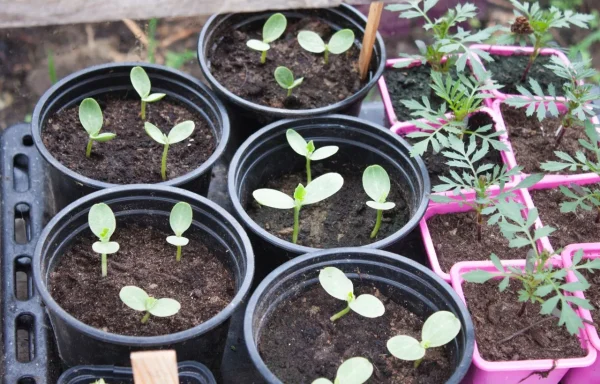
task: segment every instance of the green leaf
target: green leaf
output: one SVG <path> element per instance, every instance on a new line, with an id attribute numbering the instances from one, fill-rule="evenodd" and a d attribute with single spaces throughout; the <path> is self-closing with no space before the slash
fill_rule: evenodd
<path id="1" fill-rule="evenodd" d="M 296 203 L 302 203 L 304 200 L 306 196 L 306 190 L 302 184 L 299 184 L 296 188 L 294 192 L 293 197 Z"/>
<path id="2" fill-rule="evenodd" d="M 168 143 L 168 139 L 166 135 L 157 127 L 149 122 L 145 122 L 144 127 L 147 134 L 154 140 L 159 143 L 164 145 Z"/>
<path id="3" fill-rule="evenodd" d="M 150 296 L 142 289 L 135 286 L 125 286 L 119 291 L 119 296 L 123 303 L 132 309 L 139 311 L 146 311 L 146 301 Z"/>
<path id="4" fill-rule="evenodd" d="M 293 129 L 288 129 L 286 132 L 286 138 L 291 148 L 297 153 L 302 156 L 308 156 L 307 143 L 303 137 Z"/>
<path id="5" fill-rule="evenodd" d="M 559 288 L 564 291 L 569 292 L 585 291 L 590 285 L 587 283 L 576 281 L 578 282 L 573 282 L 562 284 Z"/>
<path id="6" fill-rule="evenodd" d="M 431 348 L 438 347 L 447 344 L 457 336 L 461 328 L 461 322 L 452 312 L 446 311 L 438 311 L 431 315 L 425 322 L 422 329 L 422 340 L 421 345 Z"/>
<path id="7" fill-rule="evenodd" d="M 287 26 L 287 19 L 283 14 L 279 13 L 275 13 L 266 21 L 263 27 L 263 42 L 269 43 L 277 39 L 284 33 Z"/>
<path id="8" fill-rule="evenodd" d="M 511 240 L 510 239 L 509 246 L 511 248 L 517 248 L 530 245 L 529 239 L 517 236 L 516 237 Z"/>
<path id="9" fill-rule="evenodd" d="M 86 131 L 90 136 L 98 134 L 101 129 L 103 125 L 103 115 L 100 107 L 98 103 L 92 98 L 86 98 L 80 103 L 79 108 L 79 118 L 82 125 Z"/>
<path id="10" fill-rule="evenodd" d="M 501 263 L 501 261 L 498 257 L 498 256 L 492 253 L 490 256 L 490 258 L 492 262 L 496 269 L 500 272 L 504 272 L 505 270 Z"/>
<path id="11" fill-rule="evenodd" d="M 107 204 L 103 203 L 99 203 L 92 206 L 88 214 L 88 223 L 91 230 L 100 240 L 108 241 L 116 229 L 116 220 L 113 212 Z"/>
<path id="12" fill-rule="evenodd" d="M 355 357 L 347 360 L 337 369 L 336 382 L 343 384 L 363 384 L 370 378 L 373 372 L 373 366 L 366 358 L 360 357 Z"/>
<path id="13" fill-rule="evenodd" d="M 118 243 L 109 241 L 110 242 L 105 242 L 97 241 L 92 244 L 92 248 L 94 252 L 101 254 L 113 254 L 117 252 L 118 252 L 119 248 L 120 248 Z"/>
<path id="14" fill-rule="evenodd" d="M 325 378 L 320 378 L 313 381 L 312 384 L 334 384 L 329 380 Z"/>
<path id="15" fill-rule="evenodd" d="M 354 34 L 352 30 L 348 29 L 343 29 L 338 31 L 332 35 L 329 41 L 328 46 L 329 51 L 333 54 L 340 54 L 346 51 L 351 48 L 354 42 Z"/>
<path id="16" fill-rule="evenodd" d="M 304 188 L 306 192 L 302 205 L 306 205 L 319 202 L 337 193 L 343 187 L 343 179 L 341 175 L 337 173 L 328 173 L 314 179 L 313 181 Z"/>
<path id="17" fill-rule="evenodd" d="M 347 301 L 349 297 L 353 292 L 353 283 L 342 271 L 334 267 L 324 267 L 319 274 L 319 281 L 324 290 L 330 295 L 340 300 Z"/>
<path id="18" fill-rule="evenodd" d="M 285 89 L 289 89 L 292 85 L 294 82 L 294 76 L 291 70 L 290 70 L 286 67 L 282 66 L 278 66 L 274 72 L 274 76 L 277 82 L 281 87 Z"/>
<path id="19" fill-rule="evenodd" d="M 506 278 L 503 278 L 498 287 L 501 293 L 502 292 L 508 287 L 508 286 L 510 282 L 510 278 L 508 277 L 504 277 Z"/>
<path id="20" fill-rule="evenodd" d="M 534 293 L 535 295 L 540 297 L 544 297 L 549 294 L 554 290 L 554 286 L 552 284 L 548 284 L 546 285 L 540 286 L 536 289 Z"/>
<path id="21" fill-rule="evenodd" d="M 547 300 L 541 305 L 541 309 L 540 313 L 544 315 L 550 314 L 556 307 L 560 298 L 559 296 L 555 296 Z"/>
<path id="22" fill-rule="evenodd" d="M 189 120 L 178 124 L 173 127 L 170 131 L 168 135 L 168 144 L 172 144 L 183 141 L 189 137 L 193 132 L 195 127 L 195 123 Z"/>
<path id="23" fill-rule="evenodd" d="M 368 201 L 365 203 L 370 207 L 377 210 L 389 210 L 394 208 L 395 207 L 395 203 L 391 202 L 379 203 L 380 202 Z"/>
<path id="24" fill-rule="evenodd" d="M 167 240 L 167 242 L 175 246 L 185 246 L 189 243 L 189 239 L 186 238 L 181 236 L 168 236 L 166 240 Z"/>
<path id="25" fill-rule="evenodd" d="M 513 188 L 516 190 L 518 189 L 529 188 L 541 181 L 544 176 L 544 174 L 533 174 L 528 176 L 517 184 L 518 185 Z"/>
<path id="26" fill-rule="evenodd" d="M 106 142 L 111 140 L 115 138 L 116 136 L 116 134 L 112 133 L 99 133 L 101 134 L 96 134 L 90 137 L 92 140 L 100 142 Z"/>
<path id="27" fill-rule="evenodd" d="M 170 224 L 171 228 L 176 235 L 177 236 L 181 236 L 191 226 L 193 218 L 193 212 L 190 204 L 183 202 L 178 202 L 172 209 L 170 215 Z"/>
<path id="28" fill-rule="evenodd" d="M 368 294 L 364 294 L 359 296 L 354 300 L 349 303 L 350 308 L 355 312 L 362 316 L 369 318 L 374 318 L 382 316 L 384 314 L 385 310 L 383 303 L 376 297 L 372 295 Z"/>
<path id="29" fill-rule="evenodd" d="M 166 96 L 166 94 L 162 93 L 153 93 L 146 97 L 143 97 L 142 100 L 150 103 L 155 102 L 160 100 Z"/>
<path id="30" fill-rule="evenodd" d="M 534 240 L 537 240 L 543 237 L 549 236 L 552 233 L 557 229 L 548 226 L 544 226 L 535 230 L 534 235 Z"/>
<path id="31" fill-rule="evenodd" d="M 260 189 L 253 191 L 252 195 L 259 204 L 273 208 L 280 209 L 290 209 L 295 207 L 295 203 L 293 198 L 289 196 L 282 192 L 276 190 L 270 189 Z"/>
<path id="32" fill-rule="evenodd" d="M 315 161 L 321 160 L 329 157 L 333 155 L 338 152 L 339 148 L 340 147 L 334 146 L 326 146 L 316 149 L 310 156 L 310 160 Z"/>
<path id="33" fill-rule="evenodd" d="M 270 49 L 270 45 L 266 43 L 259 40 L 253 39 L 246 41 L 246 45 L 250 48 L 257 51 L 262 52 L 267 51 Z"/>
<path id="34" fill-rule="evenodd" d="M 484 283 L 491 279 L 495 277 L 495 274 L 493 274 L 487 271 L 481 270 L 475 270 L 463 274 L 462 277 L 465 281 L 473 283 Z"/>
<path id="35" fill-rule="evenodd" d="M 292 84 L 289 88 L 289 89 L 293 89 L 302 84 L 304 77 L 300 77 L 300 78 L 294 80 Z"/>
<path id="36" fill-rule="evenodd" d="M 175 315 L 179 311 L 181 307 L 180 303 L 174 299 L 166 298 L 162 298 L 157 300 L 155 304 L 149 311 L 152 315 L 159 317 L 167 317 Z"/>
<path id="37" fill-rule="evenodd" d="M 391 186 L 389 176 L 383 167 L 376 165 L 372 165 L 367 167 L 363 173 L 362 180 L 363 187 L 367 195 L 376 202 L 384 203 L 390 191 Z"/>
<path id="38" fill-rule="evenodd" d="M 320 36 L 314 32 L 310 31 L 300 31 L 298 34 L 298 41 L 301 47 L 310 52 L 315 53 L 321 53 L 325 51 L 326 47 L 324 42 Z"/>
<path id="39" fill-rule="evenodd" d="M 141 98 L 145 98 L 150 94 L 151 88 L 151 83 L 149 78 L 145 70 L 141 66 L 137 66 L 131 69 L 130 75 L 130 79 L 133 86 L 136 91 Z"/>
<path id="40" fill-rule="evenodd" d="M 387 347 L 390 353 L 397 358 L 407 361 L 414 361 L 422 359 L 425 355 L 425 348 L 422 347 L 418 340 L 412 337 L 405 335 L 398 335 L 400 336 L 395 336 L 388 340 Z"/>

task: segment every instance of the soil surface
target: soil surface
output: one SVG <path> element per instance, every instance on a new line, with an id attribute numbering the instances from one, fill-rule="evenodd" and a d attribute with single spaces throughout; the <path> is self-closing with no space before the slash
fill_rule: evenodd
<path id="1" fill-rule="evenodd" d="M 590 304 L 597 310 L 592 310 L 590 311 L 593 321 L 597 324 L 599 318 L 596 312 L 599 307 L 600 309 L 600 275 L 599 271 L 595 271 L 595 273 L 591 273 L 585 270 L 581 269 L 579 270 L 580 274 L 581 272 L 591 286 L 585 290 L 584 294 L 585 298 L 589 300 Z M 582 264 L 586 262 L 585 257 L 582 261 Z M 596 329 L 598 329 L 597 325 Z"/>
<path id="2" fill-rule="evenodd" d="M 362 174 L 365 167 L 349 164 L 327 159 L 328 165 L 313 162 L 311 166 L 313 179 L 328 172 L 338 172 L 344 177 L 344 183 L 342 189 L 334 195 L 325 200 L 315 204 L 304 206 L 300 211 L 298 244 L 318 248 L 330 248 L 348 246 L 359 246 L 371 243 L 387 237 L 402 228 L 410 219 L 411 213 L 406 201 L 407 191 L 395 180 L 401 180 L 400 176 L 394 175 L 389 169 L 392 186 L 387 201 L 396 203 L 395 208 L 383 212 L 382 224 L 375 240 L 369 237 L 375 225 L 377 212 L 365 204 L 370 200 L 362 187 Z M 246 209 L 250 217 L 257 223 L 272 234 L 286 241 L 291 241 L 293 230 L 293 210 L 282 210 L 261 206 L 250 196 L 251 203 Z M 265 184 L 257 187 L 275 189 L 292 196 L 299 183 L 306 184 L 306 171 L 302 170 L 283 175 L 272 175 L 273 177 L 265 178 Z"/>
<path id="3" fill-rule="evenodd" d="M 523 286 L 513 281 L 503 293 L 498 290 L 498 280 L 482 284 L 464 283 L 463 288 L 469 311 L 472 317 L 475 328 L 475 335 L 480 354 L 486 361 L 509 361 L 543 359 L 559 359 L 585 356 L 586 352 L 581 347 L 577 336 L 569 335 L 564 326 L 558 327 L 558 318 L 547 321 L 507 341 L 501 341 L 526 327 L 539 322 L 547 317 L 539 315 L 540 309 L 539 304 L 528 303 L 523 315 L 517 316 L 523 304 L 518 301 L 518 291 Z"/>
<path id="4" fill-rule="evenodd" d="M 520 94 L 517 90 L 517 85 L 523 85 L 528 89 L 530 89 L 529 79 L 534 78 L 541 86 L 543 91 L 547 93 L 548 86 L 552 83 L 555 87 L 556 93 L 559 97 L 563 95 L 562 86 L 565 80 L 557 76 L 549 69 L 544 66 L 551 63 L 549 56 L 538 56 L 534 62 L 528 74 L 527 83 L 522 83 L 521 79 L 529 60 L 529 55 L 523 55 L 506 56 L 498 55 L 491 55 L 494 60 L 493 62 L 485 62 L 484 65 L 488 71 L 492 73 L 492 78 L 500 84 L 505 86 L 498 91 L 507 94 Z"/>
<path id="5" fill-rule="evenodd" d="M 62 110 L 50 117 L 43 128 L 42 137 L 45 146 L 56 159 L 71 170 L 93 179 L 116 184 L 155 183 L 162 182 L 160 171 L 164 146 L 151 139 L 144 129 L 144 122 L 140 117 L 140 100 L 110 97 L 105 99 L 97 98 L 103 112 L 104 124 L 101 132 L 116 133 L 116 138 L 107 142 L 94 142 L 90 159 L 84 156 L 89 136 L 80 123 L 78 113 L 78 105 Z M 216 145 L 212 130 L 203 118 L 166 96 L 162 101 L 147 104 L 146 113 L 147 120 L 168 134 L 169 130 L 177 124 L 190 119 L 195 123 L 194 133 L 187 139 L 169 147 L 167 162 L 167 178 L 171 179 L 188 173 L 199 167 L 214 151 Z"/>
<path id="6" fill-rule="evenodd" d="M 549 174 L 574 174 L 581 173 L 580 169 L 576 171 L 563 170 L 556 172 L 545 171 L 540 168 L 541 164 L 548 161 L 560 161 L 553 152 L 558 151 L 566 152 L 574 157 L 577 151 L 582 151 L 588 155 L 592 154 L 578 143 L 579 138 L 588 140 L 582 127 L 574 126 L 566 130 L 559 146 L 555 146 L 555 133 L 560 125 L 560 119 L 553 117 L 549 117 L 540 122 L 535 115 L 528 118 L 525 108 L 515 108 L 501 103 L 501 110 L 517 164 L 523 167 L 523 172 L 528 173 L 542 172 Z"/>
<path id="7" fill-rule="evenodd" d="M 487 217 L 484 217 L 484 223 L 482 227 L 482 236 L 481 241 L 477 241 L 477 225 L 474 211 L 439 215 L 429 218 L 427 222 L 436 252 L 438 260 L 443 271 L 448 272 L 455 263 L 462 261 L 481 261 L 490 259 L 490 255 L 494 253 L 501 259 L 523 259 L 525 255 L 524 249 L 512 248 L 507 247 L 509 242 L 502 234 L 497 224 L 492 226 L 487 225 Z"/>
<path id="8" fill-rule="evenodd" d="M 265 65 L 260 63 L 261 53 L 247 47 L 246 42 L 251 39 L 262 40 L 262 22 L 253 24 L 239 30 L 231 30 L 222 37 L 210 54 L 211 74 L 224 86 L 239 97 L 252 102 L 276 108 L 299 109 L 310 109 L 327 106 L 343 100 L 359 91 L 362 86 L 358 71 L 359 48 L 355 45 L 340 55 L 329 54 L 329 64 L 324 64 L 323 54 L 314 54 L 303 49 L 297 41 L 297 34 L 303 30 L 315 31 L 327 42 L 336 31 L 326 24 L 314 18 L 305 18 L 297 21 L 289 20 L 285 33 L 278 39 L 270 44 Z M 285 66 L 293 72 L 295 78 L 304 77 L 303 83 L 292 91 L 291 97 L 287 97 L 287 91 L 278 85 L 273 74 L 278 66 Z"/>
<path id="9" fill-rule="evenodd" d="M 454 371 L 444 348 L 431 348 L 417 370 L 413 368 L 413 362 L 403 361 L 392 356 L 387 349 L 386 344 L 391 337 L 399 335 L 408 335 L 419 339 L 423 322 L 420 318 L 406 309 L 399 303 L 385 296 L 375 287 L 366 285 L 355 287 L 355 295 L 367 293 L 375 295 L 384 303 L 386 311 L 382 317 L 370 319 L 351 312 L 334 322 L 328 318 L 346 307 L 345 303 L 332 297 L 317 285 L 302 294 L 284 302 L 269 319 L 261 333 L 258 347 L 261 356 L 271 371 L 284 383 L 309 384 L 320 377 L 333 379 L 340 364 L 351 357 L 361 356 L 367 358 L 374 366 L 373 376 L 369 379 L 368 383 L 421 384 L 445 383 Z"/>
<path id="10" fill-rule="evenodd" d="M 556 250 L 560 249 L 570 244 L 579 243 L 600 242 L 600 224 L 595 223 L 597 212 L 596 210 L 588 211 L 580 209 L 573 213 L 560 213 L 560 204 L 565 201 L 572 201 L 561 192 L 559 188 L 554 189 L 538 190 L 530 191 L 534 204 L 538 209 L 540 218 L 543 224 L 553 227 L 557 230 L 548 236 L 552 246 Z M 595 190 L 600 189 L 600 184 L 583 186 Z"/>
<path id="11" fill-rule="evenodd" d="M 62 257 L 50 276 L 49 284 L 51 295 L 63 309 L 84 323 L 111 333 L 138 336 L 152 336 L 169 334 L 185 330 L 201 324 L 214 316 L 230 303 L 234 295 L 234 282 L 230 271 L 222 262 L 218 255 L 225 254 L 225 249 L 218 249 L 202 240 L 202 235 L 192 227 L 186 234 L 191 243 L 182 248 L 181 262 L 176 262 L 176 248 L 164 240 L 173 233 L 145 224 L 119 220 L 116 231 L 111 240 L 120 243 L 120 249 L 116 254 L 108 255 L 108 273 L 106 277 L 101 277 L 100 255 L 93 252 L 91 246 L 96 239 L 90 230 L 80 235 Z M 130 309 L 119 298 L 119 290 L 126 285 L 134 285 L 143 289 L 150 295 L 159 298 L 172 298 L 180 302 L 182 308 L 176 315 L 164 318 L 152 316 L 145 326 L 140 323 L 144 313 Z"/>

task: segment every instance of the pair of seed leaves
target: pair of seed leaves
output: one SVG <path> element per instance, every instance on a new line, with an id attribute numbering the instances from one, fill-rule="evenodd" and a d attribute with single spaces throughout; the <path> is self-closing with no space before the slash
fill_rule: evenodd
<path id="1" fill-rule="evenodd" d="M 123 303 L 132 309 L 138 311 L 148 312 L 153 315 L 159 317 L 167 317 L 175 315 L 180 310 L 181 306 L 179 302 L 173 299 L 165 298 L 157 299 L 149 295 L 142 289 L 135 286 L 125 286 L 119 291 L 119 296 Z"/>
<path id="2" fill-rule="evenodd" d="M 355 36 L 352 30 L 348 29 L 342 29 L 333 34 L 327 44 L 323 40 L 317 33 L 310 31 L 302 31 L 298 33 L 298 41 L 302 48 L 313 53 L 318 53 L 329 52 L 333 54 L 340 54 L 348 50 L 353 45 Z"/>
<path id="3" fill-rule="evenodd" d="M 291 148 L 300 155 L 308 158 L 309 160 L 314 161 L 322 160 L 331 156 L 338 152 L 339 147 L 335 146 L 326 146 L 316 149 L 313 139 L 307 142 L 299 133 L 292 129 L 288 129 L 286 132 L 286 138 Z"/>
<path id="4" fill-rule="evenodd" d="M 110 141 L 116 137 L 116 133 L 99 133 L 103 126 L 103 113 L 97 101 L 92 98 L 86 98 L 79 104 L 79 120 L 89 136 L 90 140 L 101 142 Z"/>
<path id="5" fill-rule="evenodd" d="M 145 122 L 144 128 L 147 133 L 152 139 L 161 144 L 165 145 L 169 145 L 180 142 L 184 140 L 190 136 L 193 132 L 195 128 L 195 123 L 189 120 L 183 122 L 176 125 L 169 131 L 168 135 L 163 133 L 159 128 L 149 122 Z"/>
<path id="6" fill-rule="evenodd" d="M 247 41 L 247 46 L 252 49 L 263 52 L 269 50 L 271 46 L 268 44 L 279 38 L 284 32 L 287 26 L 287 20 L 284 15 L 280 13 L 276 13 L 269 17 L 263 26 L 262 41 L 254 39 Z"/>
<path id="7" fill-rule="evenodd" d="M 191 226 L 193 218 L 193 212 L 190 204 L 183 202 L 179 202 L 172 208 L 170 215 L 170 224 L 171 228 L 175 234 L 175 236 L 170 236 L 165 240 L 175 246 L 184 246 L 189 243 L 189 239 L 181 235 Z"/>
<path id="8" fill-rule="evenodd" d="M 312 382 L 312 384 L 362 384 L 370 378 L 373 372 L 373 366 L 366 358 L 360 357 L 354 357 L 343 362 L 337 370 L 336 377 L 333 383 L 329 380 L 325 378 L 320 378 Z"/>
<path id="9" fill-rule="evenodd" d="M 295 79 L 292 71 L 286 67 L 280 66 L 275 69 L 274 76 L 278 84 L 283 88 L 289 91 L 288 94 L 292 91 L 291 90 L 302 84 L 304 79 L 303 77 Z"/>
<path id="10" fill-rule="evenodd" d="M 142 67 L 137 66 L 131 69 L 130 76 L 130 80 L 134 88 L 139 95 L 142 101 L 147 102 L 155 102 L 160 100 L 166 96 L 164 93 L 151 93 L 151 83 L 149 77 L 145 71 Z"/>
<path id="11" fill-rule="evenodd" d="M 92 248 L 94 252 L 101 254 L 111 254 L 116 253 L 119 249 L 119 243 L 109 240 L 116 228 L 116 220 L 113 212 L 107 204 L 103 203 L 93 205 L 88 213 L 88 223 L 91 230 L 100 240 L 92 244 Z"/>

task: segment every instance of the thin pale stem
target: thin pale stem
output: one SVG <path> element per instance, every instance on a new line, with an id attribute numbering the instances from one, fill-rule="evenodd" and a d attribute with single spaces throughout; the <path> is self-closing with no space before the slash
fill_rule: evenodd
<path id="1" fill-rule="evenodd" d="M 521 80 L 522 83 L 526 82 L 528 74 L 531 68 L 539 53 L 540 46 L 539 48 L 537 41 L 536 44 L 534 48 L 534 50 L 529 58 L 529 60 L 526 68 L 522 75 Z"/>
<path id="2" fill-rule="evenodd" d="M 261 57 L 260 61 L 262 65 L 263 64 L 266 62 L 267 52 L 268 51 L 262 51 Z"/>
<path id="3" fill-rule="evenodd" d="M 177 246 L 176 262 L 177 261 L 179 262 L 181 259 L 181 253 L 182 249 L 181 246 Z"/>
<path id="4" fill-rule="evenodd" d="M 299 228 L 299 218 L 300 206 L 295 206 L 294 209 L 294 221 L 293 234 L 293 238 L 292 240 L 295 245 L 297 243 Z"/>
<path id="5" fill-rule="evenodd" d="M 307 186 L 312 181 L 311 170 L 310 163 L 310 159 L 307 155 L 306 159 L 306 163 L 307 181 Z"/>
<path id="6" fill-rule="evenodd" d="M 91 153 L 93 141 L 92 139 L 89 139 L 86 150 L 86 157 L 88 157 L 88 159 L 91 155 Z"/>
<path id="7" fill-rule="evenodd" d="M 166 170 L 167 166 L 167 156 L 168 152 L 169 144 L 165 144 L 162 158 L 161 167 L 161 173 L 162 179 L 163 181 L 167 180 Z"/>
<path id="8" fill-rule="evenodd" d="M 345 315 L 350 312 L 350 308 L 349 304 L 346 308 L 339 312 L 333 315 L 330 319 L 332 322 L 337 320 Z"/>
<path id="9" fill-rule="evenodd" d="M 415 360 L 414 363 L 414 369 L 417 369 L 420 365 L 423 359 L 417 359 L 419 360 Z"/>
<path id="10" fill-rule="evenodd" d="M 146 312 L 146 313 L 142 319 L 141 322 L 142 324 L 146 324 L 148 321 L 150 317 L 150 312 Z"/>
<path id="11" fill-rule="evenodd" d="M 375 238 L 379 230 L 381 225 L 382 219 L 383 210 L 377 210 L 377 217 L 375 226 L 370 236 L 370 238 Z"/>
<path id="12" fill-rule="evenodd" d="M 324 54 L 324 63 L 327 64 L 328 64 L 329 56 L 329 51 L 326 47 Z"/>
<path id="13" fill-rule="evenodd" d="M 477 238 L 478 242 L 481 242 L 482 238 L 482 234 L 483 218 L 482 214 L 478 210 L 477 215 Z"/>
<path id="14" fill-rule="evenodd" d="M 289 88 L 287 91 L 287 97 L 290 97 L 292 92 L 292 88 Z"/>
<path id="15" fill-rule="evenodd" d="M 147 102 L 142 100 L 141 105 L 141 116 L 142 120 L 145 120 L 146 118 L 146 106 Z"/>
<path id="16" fill-rule="evenodd" d="M 107 256 L 106 254 L 102 254 L 101 257 L 101 267 L 102 277 L 106 277 L 107 275 Z"/>

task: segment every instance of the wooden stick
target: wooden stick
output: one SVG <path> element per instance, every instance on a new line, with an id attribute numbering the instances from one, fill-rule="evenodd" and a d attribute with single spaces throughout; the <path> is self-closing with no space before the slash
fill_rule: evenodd
<path id="1" fill-rule="evenodd" d="M 362 47 L 359 58 L 359 71 L 361 80 L 365 80 L 367 76 L 377 32 L 381 17 L 382 11 L 384 6 L 384 2 L 373 2 L 370 6 L 367 23 L 363 40 Z"/>
<path id="2" fill-rule="evenodd" d="M 135 384 L 179 384 L 178 372 L 176 354 L 175 350 L 165 350 L 163 351 L 154 351 L 132 352 L 130 356 Z"/>
<path id="3" fill-rule="evenodd" d="M 130 19 L 123 19 L 122 21 L 132 33 L 136 39 L 137 39 L 147 48 L 149 43 L 146 35 L 142 29 L 140 28 L 136 22 Z"/>

